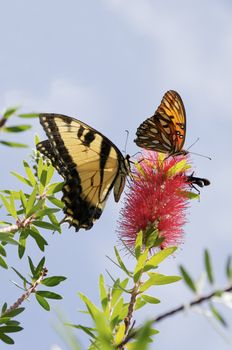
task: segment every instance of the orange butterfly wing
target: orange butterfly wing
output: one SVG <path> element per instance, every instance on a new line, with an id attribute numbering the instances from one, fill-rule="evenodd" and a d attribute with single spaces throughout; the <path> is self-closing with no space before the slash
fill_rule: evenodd
<path id="1" fill-rule="evenodd" d="M 177 92 L 171 90 L 166 92 L 162 99 L 161 103 L 153 116 L 144 121 L 137 129 L 135 143 L 140 147 L 159 152 L 166 153 L 170 155 L 186 154 L 187 152 L 182 149 L 184 144 L 186 131 L 186 115 L 183 102 L 180 96 Z"/>

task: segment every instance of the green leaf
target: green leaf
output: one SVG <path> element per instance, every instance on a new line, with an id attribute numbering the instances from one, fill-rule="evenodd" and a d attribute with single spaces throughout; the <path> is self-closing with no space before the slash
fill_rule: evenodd
<path id="1" fill-rule="evenodd" d="M 23 161 L 24 166 L 25 170 L 26 173 L 30 182 L 33 187 L 36 185 L 37 181 L 34 175 L 32 170 L 31 169 L 29 165 L 26 161 Z"/>
<path id="2" fill-rule="evenodd" d="M 145 291 L 152 286 L 157 285 L 163 285 L 173 283 L 178 281 L 181 280 L 181 277 L 177 276 L 167 276 L 162 274 L 154 273 L 149 273 L 150 278 L 145 282 L 142 284 L 139 290 L 141 293 Z"/>
<path id="3" fill-rule="evenodd" d="M 129 276 L 131 276 L 131 274 L 127 269 L 121 258 L 119 253 L 116 247 L 114 247 L 115 254 L 119 264 L 122 270 Z"/>
<path id="4" fill-rule="evenodd" d="M 229 256 L 226 263 L 226 274 L 229 281 L 232 281 L 232 256 Z"/>
<path id="5" fill-rule="evenodd" d="M 152 323 L 153 322 L 149 321 L 145 323 L 143 327 L 140 328 L 136 336 L 136 340 L 133 344 L 133 347 L 129 349 L 138 350 L 147 350 L 150 344 L 150 336 L 153 330 L 152 329 Z"/>
<path id="6" fill-rule="evenodd" d="M 143 294 L 142 296 L 142 300 L 143 299 L 148 303 L 152 304 L 156 304 L 160 303 L 160 300 L 154 297 L 147 295 Z"/>
<path id="7" fill-rule="evenodd" d="M 26 308 L 20 307 L 19 308 L 12 310 L 6 313 L 4 316 L 6 315 L 7 317 L 11 317 L 11 318 L 16 316 L 23 312 L 25 309 Z"/>
<path id="8" fill-rule="evenodd" d="M 25 252 L 26 244 L 26 240 L 28 236 L 28 232 L 27 234 L 26 230 L 22 230 L 20 234 L 19 239 L 18 254 L 20 259 L 22 258 Z"/>
<path id="9" fill-rule="evenodd" d="M 115 344 L 118 345 L 122 342 L 125 334 L 125 327 L 126 327 L 124 322 L 121 322 L 121 323 L 118 328 L 115 336 Z"/>
<path id="10" fill-rule="evenodd" d="M 38 294 L 36 291 L 35 295 L 38 302 L 46 311 L 50 311 L 50 306 L 46 299 L 39 295 Z"/>
<path id="11" fill-rule="evenodd" d="M 32 186 L 29 180 L 24 177 L 21 175 L 15 172 L 11 172 L 11 174 L 17 178 L 17 179 L 23 183 L 32 187 Z"/>
<path id="12" fill-rule="evenodd" d="M 28 260 L 31 272 L 34 277 L 35 274 L 35 269 L 36 269 L 30 257 L 28 255 Z"/>
<path id="13" fill-rule="evenodd" d="M 206 249 L 205 248 L 204 254 L 204 258 L 205 266 L 206 270 L 209 283 L 212 284 L 214 283 L 214 281 L 212 269 L 211 258 L 208 250 Z"/>
<path id="14" fill-rule="evenodd" d="M 191 290 L 195 293 L 197 293 L 197 288 L 195 284 L 189 274 L 186 270 L 181 264 L 179 268 L 183 278 L 185 282 Z"/>
<path id="15" fill-rule="evenodd" d="M 55 170 L 53 166 L 51 165 L 49 165 L 47 170 L 46 179 L 45 186 L 47 186 L 51 180 L 52 176 L 53 178 L 54 170 Z"/>
<path id="16" fill-rule="evenodd" d="M 140 278 L 142 274 L 143 273 L 147 258 L 149 251 L 147 248 L 138 258 L 137 264 L 135 268 L 134 275 L 134 281 L 136 284 Z"/>
<path id="17" fill-rule="evenodd" d="M 21 132 L 31 129 L 32 126 L 30 125 L 16 125 L 18 126 L 14 126 L 4 127 L 3 130 L 4 132 L 15 133 Z"/>
<path id="18" fill-rule="evenodd" d="M 11 107 L 7 109 L 6 110 L 3 115 L 3 118 L 6 119 L 7 119 L 14 114 L 15 114 L 15 112 L 20 108 L 17 106 L 13 107 Z"/>
<path id="19" fill-rule="evenodd" d="M 28 145 L 20 143 L 6 141 L 0 140 L 0 143 L 6 146 L 11 147 L 27 148 L 28 146 Z"/>
<path id="20" fill-rule="evenodd" d="M 0 254 L 5 257 L 6 257 L 6 252 L 3 246 L 0 244 Z"/>
<path id="21" fill-rule="evenodd" d="M 134 309 L 135 311 L 141 308 L 148 303 L 141 297 L 137 297 Z"/>
<path id="22" fill-rule="evenodd" d="M 99 313 L 101 313 L 101 312 L 85 295 L 79 292 L 80 293 L 78 293 L 80 297 L 85 304 L 88 310 L 90 315 L 95 322 L 96 322 L 96 318 Z"/>
<path id="23" fill-rule="evenodd" d="M 135 244 L 135 253 L 136 259 L 138 259 L 140 255 L 142 247 L 143 237 L 143 231 L 141 230 L 137 235 L 136 241 Z"/>
<path id="24" fill-rule="evenodd" d="M 46 278 L 43 279 L 41 284 L 42 284 L 49 287 L 53 287 L 58 285 L 62 282 L 66 280 L 67 278 L 63 276 L 54 276 Z"/>
<path id="25" fill-rule="evenodd" d="M 31 211 L 34 206 L 35 200 L 36 200 L 37 190 L 37 186 L 35 186 L 27 202 L 26 209 L 26 213 L 27 217 L 29 216 L 29 212 Z"/>
<path id="26" fill-rule="evenodd" d="M 153 268 L 155 268 L 164 260 L 169 256 L 175 252 L 177 248 L 178 247 L 170 247 L 159 251 L 159 252 L 154 255 L 148 260 L 146 264 L 145 271 L 147 271 Z"/>
<path id="27" fill-rule="evenodd" d="M 38 218 L 43 217 L 47 215 L 50 219 L 49 215 L 53 213 L 56 213 L 60 211 L 60 209 L 52 208 L 46 208 L 36 211 L 36 213 L 35 217 Z M 57 220 L 56 225 L 59 224 Z"/>
<path id="28" fill-rule="evenodd" d="M 35 226 L 32 226 L 31 229 L 26 229 L 26 231 L 36 242 L 41 251 L 44 251 L 45 250 L 45 246 L 48 245 L 47 241 L 46 241 L 36 228 Z"/>
<path id="29" fill-rule="evenodd" d="M 15 212 L 13 208 L 12 209 L 11 205 L 4 196 L 0 194 L 0 199 L 1 197 L 2 203 L 3 203 L 5 207 L 8 212 L 9 213 L 14 217 Z"/>
<path id="30" fill-rule="evenodd" d="M 11 325 L 9 326 L 8 325 L 0 327 L 0 332 L 5 333 L 13 333 L 21 331 L 23 328 L 19 326 L 12 325 L 11 327 Z"/>
<path id="31" fill-rule="evenodd" d="M 3 333 L 1 333 L 1 327 L 0 329 L 0 339 L 5 343 L 10 345 L 14 344 L 14 340 L 10 337 Z"/>
<path id="32" fill-rule="evenodd" d="M 7 244 L 18 245 L 18 242 L 12 238 L 13 236 L 13 234 L 11 233 L 0 232 L 0 241 L 5 242 L 9 243 Z"/>
<path id="33" fill-rule="evenodd" d="M 58 182 L 56 183 L 50 184 L 47 188 L 47 193 L 46 191 L 47 195 L 49 195 L 54 194 L 61 191 L 64 183 L 62 182 Z"/>
<path id="34" fill-rule="evenodd" d="M 47 196 L 47 199 L 53 204 L 61 209 L 65 208 L 64 207 L 64 203 L 60 200 L 56 198 L 51 196 Z"/>
<path id="35" fill-rule="evenodd" d="M 31 283 L 19 272 L 13 267 L 11 267 L 14 272 L 19 276 L 19 278 L 23 280 L 24 284 L 28 283 L 29 284 Z"/>
<path id="36" fill-rule="evenodd" d="M 40 275 L 41 273 L 45 263 L 45 257 L 42 257 L 40 261 L 35 269 L 35 271 L 33 276 L 36 280 Z"/>
<path id="37" fill-rule="evenodd" d="M 222 326 L 227 327 L 228 327 L 228 325 L 224 318 L 222 316 L 216 308 L 210 303 L 210 309 L 213 315 L 222 325 Z"/>
<path id="38" fill-rule="evenodd" d="M 94 330 L 96 330 L 89 327 L 86 327 L 81 325 L 65 324 L 66 325 L 76 328 L 81 330 L 92 338 L 95 339 L 96 339 L 96 337 L 93 332 L 90 331 Z"/>
<path id="39" fill-rule="evenodd" d="M 26 113 L 22 114 L 18 114 L 18 117 L 23 118 L 35 118 L 39 116 L 39 114 L 37 113 Z"/>
<path id="40" fill-rule="evenodd" d="M 48 291 L 37 291 L 36 294 L 43 297 L 44 298 L 54 299 L 58 300 L 63 299 L 62 296 L 56 293 Z"/>
<path id="41" fill-rule="evenodd" d="M 17 220 L 18 218 L 18 217 L 15 206 L 15 199 L 13 193 L 11 193 L 9 198 L 10 202 L 11 212 L 12 217 Z"/>
<path id="42" fill-rule="evenodd" d="M 102 274 L 100 274 L 99 281 L 100 298 L 102 307 L 104 311 L 106 311 L 108 304 L 108 297 L 105 286 L 104 278 Z"/>
<path id="43" fill-rule="evenodd" d="M 60 232 L 61 230 L 59 226 L 55 226 L 55 225 L 48 222 L 36 220 L 34 222 L 33 220 L 33 225 L 35 225 L 35 226 L 50 230 L 55 231 L 56 231 Z"/>
<path id="44" fill-rule="evenodd" d="M 120 281 L 119 279 L 116 280 L 112 288 L 111 305 L 113 307 L 115 305 L 125 289 L 129 281 L 128 277 L 121 282 Z"/>
<path id="45" fill-rule="evenodd" d="M 8 266 L 4 259 L 0 256 L 0 266 L 6 269 L 8 269 Z"/>
<path id="46" fill-rule="evenodd" d="M 1 314 L 4 314 L 7 309 L 7 303 L 5 302 L 2 307 Z"/>

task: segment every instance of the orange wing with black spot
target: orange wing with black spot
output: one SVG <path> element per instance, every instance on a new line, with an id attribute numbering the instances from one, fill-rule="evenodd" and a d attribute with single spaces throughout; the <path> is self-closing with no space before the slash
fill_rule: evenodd
<path id="1" fill-rule="evenodd" d="M 149 150 L 153 150 L 159 152 L 166 153 L 169 155 L 173 155 L 186 154 L 187 152 L 183 148 L 186 132 L 186 115 L 183 102 L 180 96 L 176 91 L 171 90 L 166 92 L 162 99 L 161 103 L 153 116 L 145 120 L 138 128 L 136 133 L 137 137 L 134 141 L 138 146 Z"/>

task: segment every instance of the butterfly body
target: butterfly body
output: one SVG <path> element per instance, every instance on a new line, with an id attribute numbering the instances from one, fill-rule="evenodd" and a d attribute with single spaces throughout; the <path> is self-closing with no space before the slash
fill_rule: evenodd
<path id="1" fill-rule="evenodd" d="M 174 156 L 189 153 L 183 149 L 186 132 L 186 116 L 184 104 L 179 94 L 175 90 L 170 90 L 165 93 L 162 99 L 161 103 L 153 116 L 145 120 L 138 128 L 136 133 L 137 137 L 134 141 L 140 147 L 150 150 L 152 150 Z"/>
<path id="2" fill-rule="evenodd" d="M 53 165 L 64 179 L 63 192 L 62 200 L 65 205 L 64 209 L 65 217 L 64 221 L 66 221 L 78 231 L 80 228 L 89 229 L 93 226 L 94 221 L 100 218 L 110 191 L 114 188 L 114 197 L 116 202 L 118 201 L 125 185 L 126 177 L 130 172 L 129 155 L 125 158 L 116 146 L 106 137 L 88 125 L 76 119 L 60 114 L 39 114 L 40 122 L 46 133 L 48 140 L 42 141 L 37 145 L 37 149 L 51 160 Z"/>

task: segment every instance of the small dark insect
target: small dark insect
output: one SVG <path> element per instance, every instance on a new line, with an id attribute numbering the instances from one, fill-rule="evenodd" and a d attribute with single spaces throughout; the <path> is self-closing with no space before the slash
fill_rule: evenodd
<path id="1" fill-rule="evenodd" d="M 197 177 L 193 176 L 194 173 L 191 174 L 191 175 L 187 176 L 187 182 L 189 183 L 190 187 L 194 188 L 199 194 L 200 192 L 198 188 L 195 187 L 197 186 L 201 187 L 202 189 L 202 187 L 210 185 L 210 181 L 208 179 L 204 178 Z"/>

